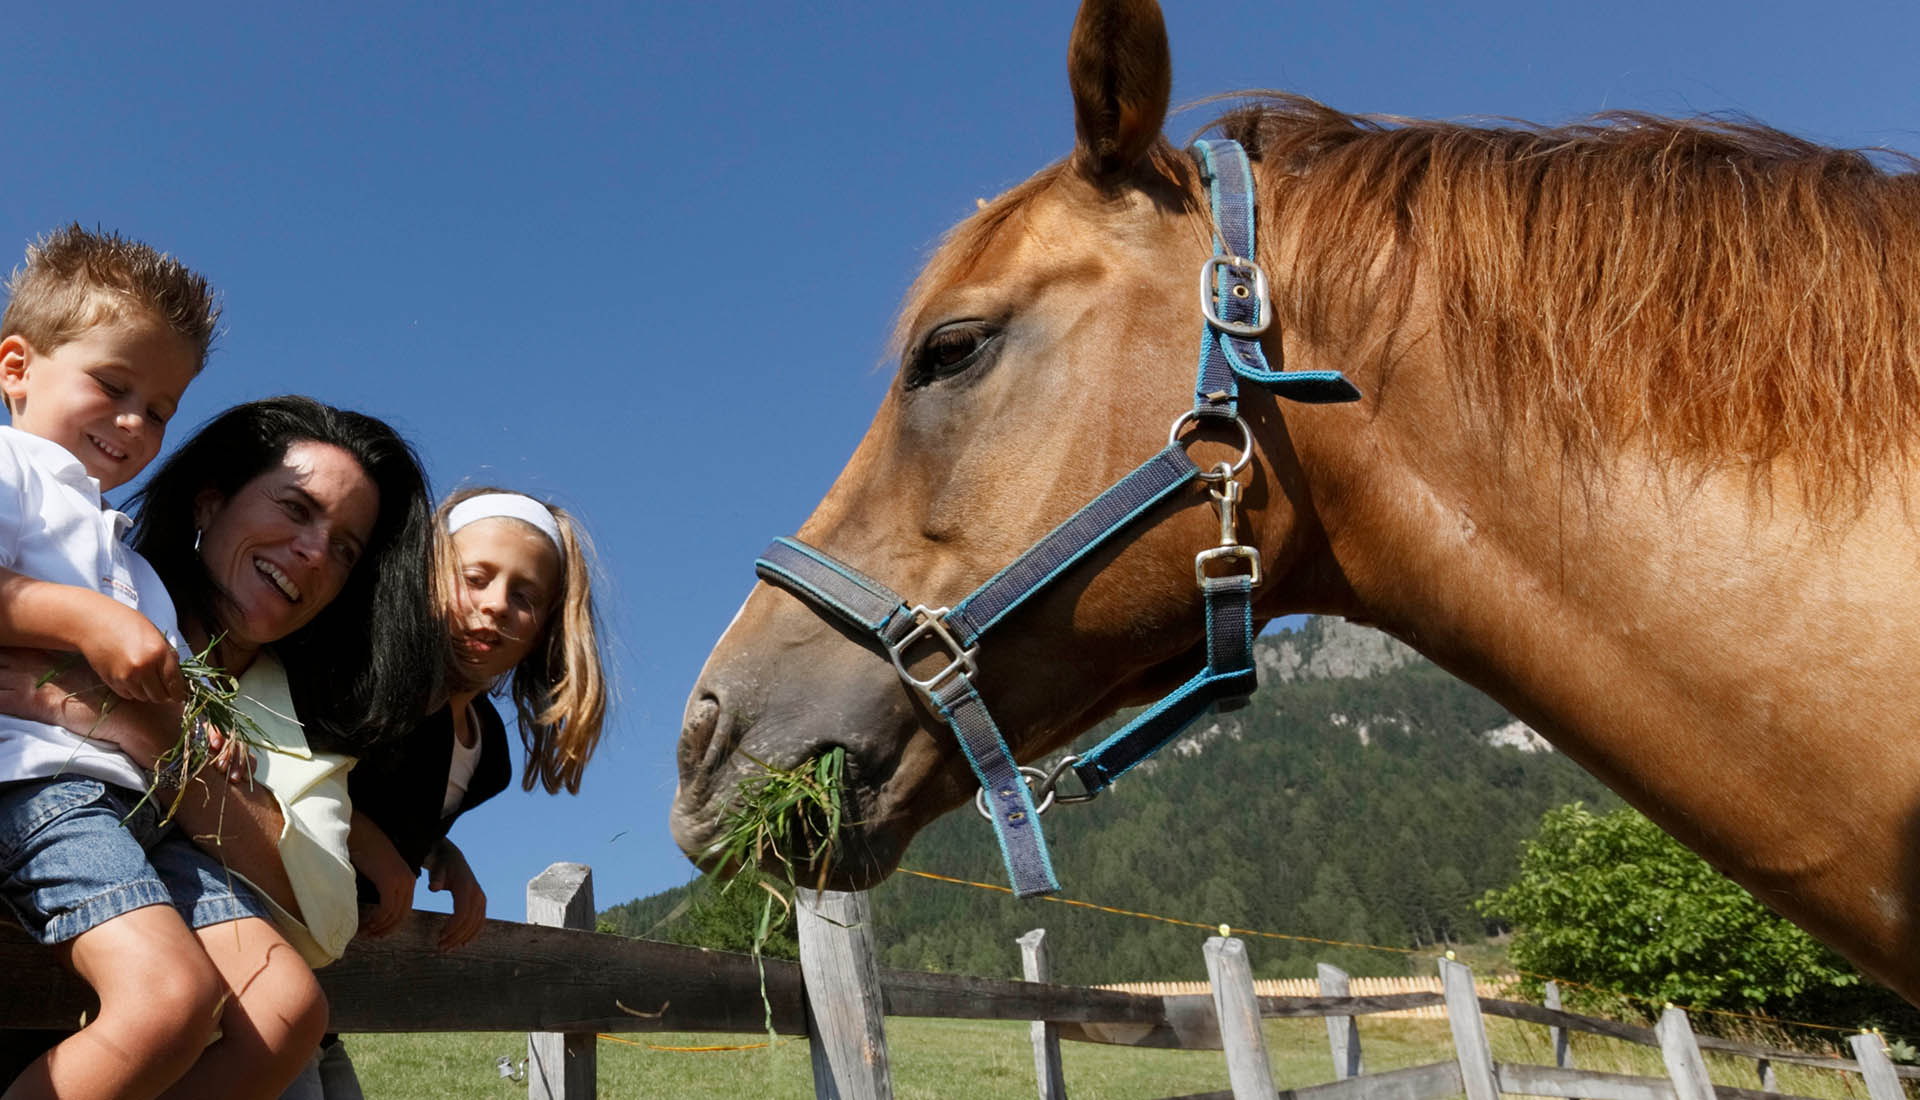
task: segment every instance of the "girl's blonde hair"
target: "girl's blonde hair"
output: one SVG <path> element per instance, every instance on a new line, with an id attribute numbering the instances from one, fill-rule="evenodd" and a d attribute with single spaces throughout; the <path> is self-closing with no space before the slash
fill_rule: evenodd
<path id="1" fill-rule="evenodd" d="M 584 530 L 570 512 L 542 500 L 561 533 L 561 582 L 540 637 L 526 656 L 502 681 L 485 687 L 496 694 L 504 685 L 514 704 L 525 757 L 522 784 L 527 791 L 540 782 L 549 793 L 578 793 L 582 775 L 602 733 L 607 704 L 607 685 L 599 654 L 597 618 L 591 592 L 592 548 Z M 436 509 L 434 528 L 434 582 L 440 610 L 451 617 L 461 599 L 455 580 L 458 562 L 447 523 L 449 511 L 462 501 L 481 494 L 517 491 L 474 485 L 454 492 Z M 458 670 L 449 648 L 449 668 Z"/>

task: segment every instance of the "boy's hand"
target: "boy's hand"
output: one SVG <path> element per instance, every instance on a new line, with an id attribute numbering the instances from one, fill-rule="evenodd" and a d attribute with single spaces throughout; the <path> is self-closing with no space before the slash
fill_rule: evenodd
<path id="1" fill-rule="evenodd" d="M 87 610 L 75 640 L 77 648 L 100 679 L 114 693 L 132 701 L 150 703 L 177 703 L 185 701 L 187 690 L 176 650 L 154 625 L 140 612 L 103 596 Z"/>
<path id="2" fill-rule="evenodd" d="M 483 926 L 486 914 L 486 896 L 460 850 L 450 841 L 443 838 L 430 853 L 428 887 L 431 891 L 451 893 L 453 905 L 452 916 L 444 927 L 439 946 L 444 950 L 456 948 L 470 942 Z"/>

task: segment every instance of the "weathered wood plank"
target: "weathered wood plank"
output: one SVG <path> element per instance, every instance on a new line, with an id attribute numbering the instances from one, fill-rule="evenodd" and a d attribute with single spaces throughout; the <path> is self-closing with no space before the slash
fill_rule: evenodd
<path id="1" fill-rule="evenodd" d="M 1554 1027 L 1561 1027 L 1650 1046 L 1659 1046 L 1658 1039 L 1653 1029 L 1548 1008 L 1528 1003 L 1481 997 L 1480 1002 L 1483 1014 Z"/>
<path id="2" fill-rule="evenodd" d="M 1597 1100 L 1676 1100 L 1672 1083 L 1664 1079 L 1595 1071 L 1512 1063 L 1496 1063 L 1494 1072 L 1499 1089 L 1504 1093 Z"/>
<path id="3" fill-rule="evenodd" d="M 352 1032 L 457 1031 L 687 1031 L 751 1033 L 766 1031 L 760 977 L 750 956 L 490 919 L 474 942 L 448 953 L 436 946 L 447 915 L 417 911 L 399 931 L 383 939 L 357 939 L 345 959 L 317 973 L 333 1009 L 333 1027 Z M 89 991 L 14 925 L 0 921 L 0 973 L 8 974 L 8 996 L 0 998 L 0 1027 L 70 1028 L 83 1007 L 91 1009 Z M 799 967 L 787 961 L 766 961 L 766 989 L 777 1034 L 805 1035 L 804 998 Z"/>
<path id="4" fill-rule="evenodd" d="M 1039 1100 L 1065 1100 L 1066 1094 L 1061 1059 L 1059 1025 L 1043 1021 L 1033 1021 L 1030 1026 L 1030 1037 L 1033 1049 Z M 1033 929 L 1017 939 L 1022 955 L 1023 977 L 1029 982 L 1048 983 L 1050 976 L 1050 969 L 1045 940 L 1045 929 Z"/>
<path id="5" fill-rule="evenodd" d="M 1492 1056 L 1470 968 L 1444 957 L 1439 963 L 1449 1023 L 1465 1092 L 1469 1100 L 1499 1100 L 1499 1091 L 1494 1081 Z"/>
<path id="6" fill-rule="evenodd" d="M 1676 1006 L 1668 1005 L 1664 1009 L 1656 1028 L 1661 1044 L 1662 1057 L 1674 1086 L 1677 1100 L 1715 1100 L 1714 1088 L 1686 1013 Z"/>
<path id="7" fill-rule="evenodd" d="M 1438 993 L 1409 993 L 1351 997 L 1306 997 L 1262 996 L 1258 998 L 1263 1018 L 1290 1018 L 1369 1015 L 1444 1004 L 1444 996 Z"/>
<path id="8" fill-rule="evenodd" d="M 594 1033 L 566 1033 L 535 1031 L 528 1035 L 528 1100 L 592 1100 L 597 1091 L 596 1040 Z M 595 921 L 591 869 L 585 864 L 562 862 L 553 864 L 530 881 L 527 888 L 527 924 L 592 931 Z"/>
<path id="9" fill-rule="evenodd" d="M 1496 1080 L 1503 1092 L 1552 1097 L 1583 1097 L 1589 1100 L 1677 1100 L 1672 1083 L 1667 1079 L 1512 1063 L 1496 1063 Z M 1806 1100 L 1810 1098 L 1716 1085 L 1714 1091 L 1717 1100 Z"/>
<path id="10" fill-rule="evenodd" d="M 1458 1095 L 1464 1090 L 1457 1062 L 1444 1062 L 1352 1077 L 1344 1080 L 1278 1092 L 1279 1100 L 1431 1100 Z"/>
<path id="11" fill-rule="evenodd" d="M 1048 1020 L 1058 1023 L 1155 1024 L 1165 1020 L 1163 1006 L 1197 1000 L 1211 1003 L 1211 995 L 1156 995 L 998 979 L 939 974 L 881 968 L 881 983 L 886 992 L 886 1015 L 956 1019 Z M 1361 997 L 1301 997 L 1259 996 L 1257 1001 L 1262 1018 L 1307 1018 L 1334 1015 L 1362 1015 L 1442 1004 L 1444 998 L 1435 992 Z"/>
<path id="12" fill-rule="evenodd" d="M 1224 1050 L 1213 1000 L 1210 995 L 1179 995 L 1163 997 L 1162 1019 L 1153 1023 L 1063 1022 L 1058 1024 L 1060 1037 L 1064 1040 L 1161 1049 Z"/>
<path id="13" fill-rule="evenodd" d="M 1361 1075 L 1363 1071 L 1360 1040 L 1355 1019 L 1352 1015 L 1340 1014 L 1325 1017 L 1335 1080 L 1343 1080 Z M 1321 962 L 1317 967 L 1317 977 L 1321 994 L 1328 997 L 1346 997 L 1350 991 L 1349 976 L 1343 969 Z"/>
<path id="14" fill-rule="evenodd" d="M 1871 1100 L 1905 1100 L 1904 1090 L 1895 1074 L 1882 1037 L 1873 1033 L 1864 1033 L 1850 1037 L 1849 1043 L 1859 1063 Z"/>
<path id="15" fill-rule="evenodd" d="M 1484 1014 L 1595 1034 L 1649 1046 L 1659 1046 L 1658 1037 L 1653 1029 L 1556 1010 L 1526 1003 L 1487 998 L 1480 998 Z M 1775 1062 L 1859 1073 L 1859 1064 L 1854 1060 L 1808 1053 L 1708 1036 L 1695 1036 L 1700 1050 L 1739 1056 L 1768 1059 Z M 1895 1066 L 1895 1073 L 1903 1079 L 1920 1079 L 1920 1067 Z"/>
<path id="16" fill-rule="evenodd" d="M 1723 1085 L 1715 1085 L 1715 1094 L 1718 1100 L 1815 1100 L 1812 1098 L 1798 1095 L 1748 1089 Z"/>
<path id="17" fill-rule="evenodd" d="M 1184 999 L 1089 988 L 880 968 L 880 983 L 885 993 L 886 1014 L 892 1016 L 961 1019 L 1048 1020 L 1060 1023 L 1081 1022 L 1154 1024 L 1165 1021 L 1164 1001 Z M 1205 994 L 1188 998 L 1211 1001 Z"/>
<path id="18" fill-rule="evenodd" d="M 1574 1068 L 1570 1047 L 1570 1033 L 1564 1025 L 1552 1024 L 1549 1031 L 1551 1044 L 1554 1052 L 1554 1063 L 1557 1068 L 1566 1069 Z M 1557 981 L 1546 981 L 1544 989 L 1545 1008 L 1551 1011 L 1562 1011 L 1561 993 Z"/>
<path id="19" fill-rule="evenodd" d="M 1244 941 L 1232 937 L 1208 937 L 1203 950 L 1228 1065 L 1229 1081 L 1236 1100 L 1270 1100 L 1276 1091 Z"/>
<path id="20" fill-rule="evenodd" d="M 891 1100 L 890 1060 L 885 1036 L 883 995 L 875 957 L 870 904 L 866 893 L 796 889 L 795 898 L 797 931 L 806 984 L 808 1025 L 816 1097 L 820 1100 Z"/>
<path id="21" fill-rule="evenodd" d="M 1433 1100 L 1459 1094 L 1463 1088 L 1458 1065 L 1452 1062 L 1431 1064 L 1360 1076 L 1341 1081 L 1276 1092 L 1276 1100 Z M 1234 1093 L 1217 1091 L 1169 1098 L 1167 1100 L 1233 1100 Z"/>

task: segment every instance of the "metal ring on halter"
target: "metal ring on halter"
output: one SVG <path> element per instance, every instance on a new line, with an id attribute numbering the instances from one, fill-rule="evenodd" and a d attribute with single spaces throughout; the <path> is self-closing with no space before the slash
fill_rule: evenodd
<path id="1" fill-rule="evenodd" d="M 990 821 L 995 820 L 995 814 L 988 808 L 986 800 L 987 790 L 983 787 L 976 791 L 974 801 L 975 807 L 982 817 Z M 1034 780 L 1045 781 L 1049 779 L 1048 773 L 1036 767 L 1022 765 L 1018 769 L 1024 779 L 1028 780 L 1030 789 Z M 1055 803 L 1054 795 L 1049 791 L 1035 806 L 1035 815 L 1043 813 Z"/>
<path id="2" fill-rule="evenodd" d="M 1223 476 L 1217 469 L 1210 471 L 1202 471 L 1198 475 L 1203 481 L 1216 482 L 1230 479 L 1247 467 L 1253 453 L 1254 441 L 1250 428 L 1242 417 L 1235 415 L 1231 420 L 1240 430 L 1243 439 L 1241 453 Z M 1188 410 L 1180 415 L 1172 425 L 1168 438 L 1169 445 L 1176 443 L 1182 428 L 1190 421 L 1198 421 L 1202 415 L 1198 410 Z M 1209 415 L 1207 419 L 1218 419 L 1218 416 Z"/>
<path id="3" fill-rule="evenodd" d="M 1093 800 L 1101 793 L 1097 791 L 1075 795 L 1062 794 L 1058 790 L 1058 783 L 1073 766 L 1081 762 L 1081 756 L 1069 754 L 1061 758 L 1037 790 L 1049 804 L 1056 803 L 1063 805 L 1088 802 Z"/>

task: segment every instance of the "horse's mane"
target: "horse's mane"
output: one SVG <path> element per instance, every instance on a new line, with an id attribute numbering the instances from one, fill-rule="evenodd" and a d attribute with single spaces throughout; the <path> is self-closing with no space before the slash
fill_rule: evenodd
<path id="1" fill-rule="evenodd" d="M 1212 127 L 1243 143 L 1257 163 L 1263 209 L 1261 239 L 1280 325 L 1312 341 L 1386 370 L 1411 336 L 1436 335 L 1447 351 L 1465 399 L 1491 430 L 1548 432 L 1569 459 L 1586 465 L 1629 445 L 1702 468 L 1742 465 L 1763 476 L 1785 461 L 1814 500 L 1859 500 L 1881 470 L 1920 444 L 1920 179 L 1911 160 L 1887 154 L 1891 172 L 1863 152 L 1829 149 L 1746 120 L 1613 114 L 1554 129 L 1519 123 L 1484 126 L 1341 113 L 1304 97 L 1260 92 L 1217 120 Z M 1063 160 L 1007 191 L 954 228 L 909 292 L 895 332 L 894 351 L 931 293 L 964 274 L 993 239 L 1071 167 Z M 1408 332 L 1416 279 L 1434 291 L 1431 329 Z M 1160 175 L 1191 186 L 1186 157 L 1166 145 L 1153 154 Z M 1275 241 L 1294 243 L 1290 255 L 1275 257 Z M 1193 217 L 1207 217 L 1196 193 Z"/>
<path id="2" fill-rule="evenodd" d="M 1909 160 L 1892 173 L 1861 152 L 1828 149 L 1748 121 L 1617 114 L 1554 129 L 1517 124 L 1488 127 L 1346 115 L 1301 97 L 1264 96 L 1230 112 L 1216 124 L 1258 159 L 1264 213 L 1298 249 L 1273 269 L 1279 322 L 1324 345 L 1352 345 L 1355 320 L 1382 320 L 1371 345 L 1347 350 L 1388 359 L 1404 343 L 1416 276 L 1432 289 L 1434 321 L 1467 400 L 1498 430 L 1536 429 L 1550 432 L 1570 458 L 1591 461 L 1624 445 L 1707 467 L 1739 462 L 1764 473 L 1777 460 L 1792 464 L 1815 495 L 1856 498 L 1890 460 L 1904 456 L 1920 434 L 1920 179 Z"/>

